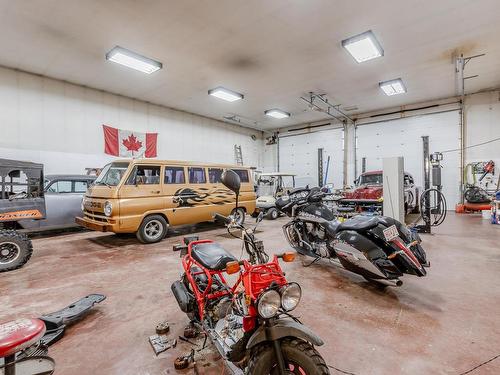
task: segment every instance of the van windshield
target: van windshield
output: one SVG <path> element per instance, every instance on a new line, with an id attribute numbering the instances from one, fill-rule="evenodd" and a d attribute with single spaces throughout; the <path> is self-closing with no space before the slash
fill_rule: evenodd
<path id="1" fill-rule="evenodd" d="M 128 168 L 129 163 L 125 162 L 115 162 L 117 163 L 112 163 L 105 166 L 93 184 L 97 185 L 116 186 L 119 184 Z"/>

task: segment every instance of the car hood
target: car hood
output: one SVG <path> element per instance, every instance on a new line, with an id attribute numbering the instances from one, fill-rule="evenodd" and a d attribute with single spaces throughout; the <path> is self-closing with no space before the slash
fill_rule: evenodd
<path id="1" fill-rule="evenodd" d="M 362 186 L 355 189 L 354 191 L 344 193 L 346 199 L 378 199 L 382 197 L 383 193 L 383 187 L 380 185 L 372 185 L 368 186 Z"/>
<path id="2" fill-rule="evenodd" d="M 115 187 L 110 187 L 103 185 L 93 185 L 88 188 L 86 193 L 85 196 L 89 198 L 117 198 L 117 188 Z"/>

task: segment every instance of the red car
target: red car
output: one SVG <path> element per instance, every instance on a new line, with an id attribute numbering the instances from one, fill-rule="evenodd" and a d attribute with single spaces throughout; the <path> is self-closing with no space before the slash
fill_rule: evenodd
<path id="1" fill-rule="evenodd" d="M 383 201 L 383 175 L 382 171 L 372 171 L 361 174 L 355 182 L 355 190 L 344 192 L 344 198 L 338 202 L 343 206 L 347 206 L 354 207 L 358 210 L 367 210 L 371 209 L 375 211 L 382 211 Z M 419 211 L 419 189 L 415 184 L 412 175 L 405 171 L 404 176 L 405 210 L 406 214 Z"/>

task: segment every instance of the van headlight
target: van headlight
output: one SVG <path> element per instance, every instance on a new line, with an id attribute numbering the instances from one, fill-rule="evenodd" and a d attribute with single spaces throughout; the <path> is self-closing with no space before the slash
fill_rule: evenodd
<path id="1" fill-rule="evenodd" d="M 281 288 L 281 306 L 285 311 L 289 312 L 295 309 L 299 303 L 301 299 L 301 287 L 296 283 L 290 283 Z"/>
<path id="2" fill-rule="evenodd" d="M 277 314 L 281 304 L 281 296 L 276 290 L 270 290 L 263 293 L 259 298 L 257 305 L 258 312 L 261 317 L 265 319 L 269 319 L 273 317 Z"/>
<path id="3" fill-rule="evenodd" d="M 109 217 L 112 213 L 112 204 L 108 201 L 106 201 L 104 205 L 104 214 Z"/>

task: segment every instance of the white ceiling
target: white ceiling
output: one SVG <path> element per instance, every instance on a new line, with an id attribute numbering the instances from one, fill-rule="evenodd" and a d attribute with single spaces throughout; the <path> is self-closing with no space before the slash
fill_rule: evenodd
<path id="1" fill-rule="evenodd" d="M 324 119 L 325 114 L 309 110 L 299 97 L 310 91 L 326 93 L 333 102 L 346 106 L 358 106 L 352 114 L 456 95 L 452 54 L 457 51 L 467 56 L 482 53 L 487 55 L 468 63 L 465 75 L 480 75 L 468 81 L 466 87 L 469 92 L 500 86 L 500 0 L 383 0 L 334 1 L 330 0 L 141 0 L 40 0 L 22 1 L 0 0 L 0 65 L 11 67 L 92 87 L 218 119 L 231 114 L 237 114 L 267 129 Z M 164 69 L 149 76 L 105 61 L 104 54 L 117 44 L 164 63 Z M 341 47 L 341 40 L 372 28 L 385 51 L 384 57 L 359 64 Z M 378 82 L 400 77 L 409 89 L 406 95 L 387 97 L 378 89 Z M 221 85 L 245 94 L 245 100 L 230 103 L 208 96 L 206 90 Z M 264 110 L 276 107 L 291 112 L 293 117 L 285 120 L 275 120 L 263 115 Z"/>

